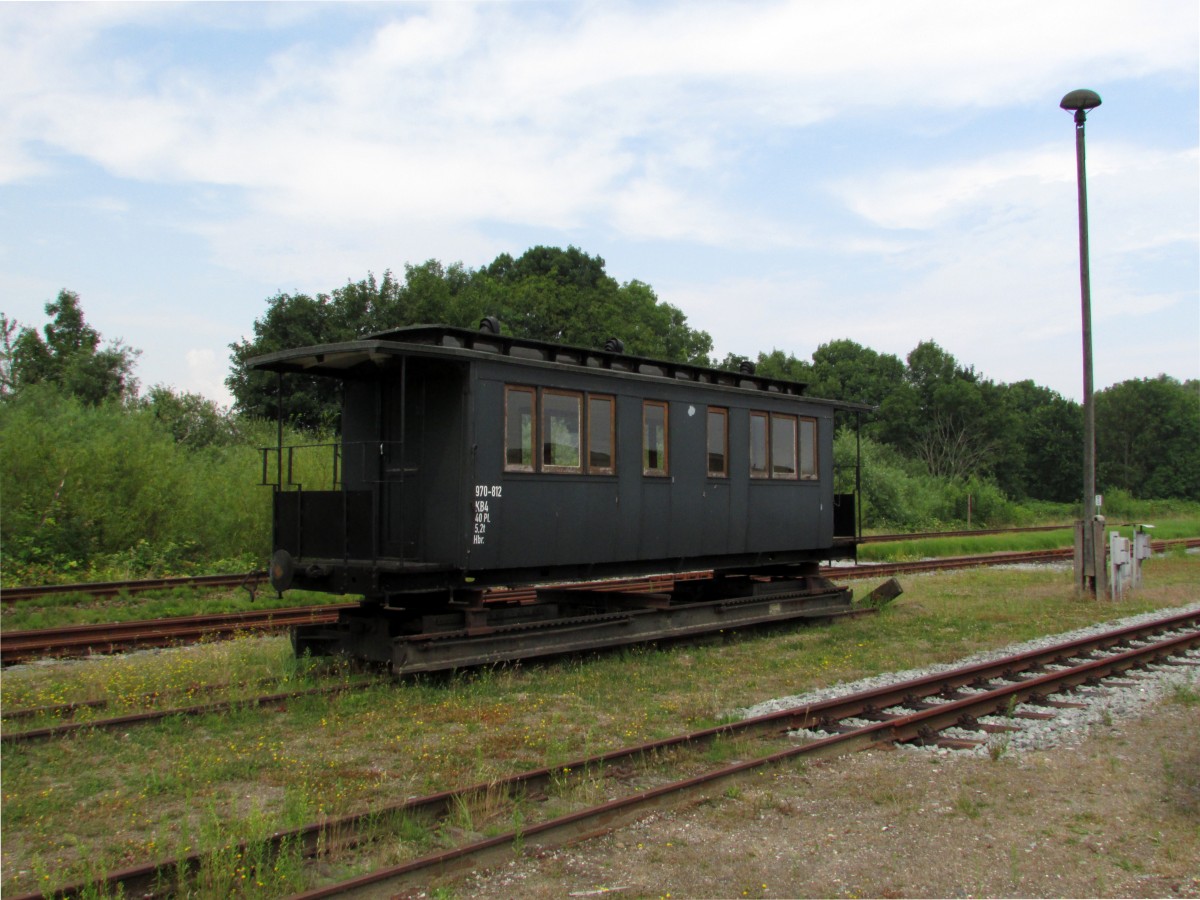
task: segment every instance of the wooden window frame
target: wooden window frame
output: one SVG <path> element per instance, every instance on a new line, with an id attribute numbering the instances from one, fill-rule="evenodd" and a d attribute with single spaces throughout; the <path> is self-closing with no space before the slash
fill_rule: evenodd
<path id="1" fill-rule="evenodd" d="M 755 411 L 749 411 L 749 472 L 751 479 L 769 479 L 771 471 L 770 454 L 770 417 L 767 412 Z M 762 422 L 762 468 L 755 468 L 755 420 Z"/>
<path id="2" fill-rule="evenodd" d="M 586 397 L 586 426 L 587 443 L 586 470 L 588 474 L 607 475 L 614 475 L 616 471 L 616 398 L 611 395 L 588 393 Z M 608 423 L 607 436 L 608 440 L 609 466 L 594 465 L 592 461 L 593 416 L 591 404 L 595 401 L 606 403 L 608 407 Z"/>
<path id="3" fill-rule="evenodd" d="M 798 455 L 799 425 L 797 415 L 772 412 L 770 416 L 769 444 L 770 448 L 769 457 L 770 478 L 777 480 L 797 480 L 799 476 Z M 781 435 L 781 428 L 786 428 L 785 434 L 790 434 L 790 470 L 780 470 L 780 455 L 787 449 L 778 445 Z"/>
<path id="4" fill-rule="evenodd" d="M 819 464 L 819 443 L 817 437 L 819 433 L 818 419 L 811 417 L 800 417 L 798 427 L 798 465 L 799 477 L 803 480 L 819 480 L 820 469 Z M 806 442 L 811 446 L 811 471 L 805 468 L 803 448 Z M 809 441 L 805 441 L 805 425 L 811 426 L 811 436 Z"/>
<path id="5" fill-rule="evenodd" d="M 729 478 L 729 408 L 709 406 L 706 413 L 706 468 L 707 476 L 711 478 Z M 715 469 L 712 464 L 713 460 L 713 451 L 711 440 L 713 436 L 711 430 L 715 416 L 720 418 L 720 434 L 721 440 L 720 455 L 721 465 L 720 469 Z"/>
<path id="6" fill-rule="evenodd" d="M 518 385 L 505 385 L 504 418 L 504 472 L 535 472 L 537 467 L 539 443 L 538 438 L 538 428 L 539 408 L 537 392 L 534 387 Z M 528 450 L 530 463 L 528 464 L 510 462 L 510 447 L 511 427 L 510 416 L 512 412 L 511 399 L 515 395 L 526 395 L 529 399 L 530 432 L 528 444 L 523 446 L 522 450 Z"/>
<path id="7" fill-rule="evenodd" d="M 542 389 L 539 398 L 539 414 L 541 442 L 536 445 L 540 450 L 539 458 L 541 472 L 556 474 L 582 474 L 584 470 L 584 459 L 585 447 L 583 405 L 584 396 L 582 392 L 560 389 Z M 561 398 L 574 401 L 575 412 L 574 421 L 575 449 L 578 461 L 573 465 L 549 462 L 552 445 L 549 441 L 551 437 L 551 424 L 548 417 L 557 413 L 547 402 L 547 398 Z"/>
<path id="8" fill-rule="evenodd" d="M 667 401 L 649 400 L 643 400 L 642 431 L 642 459 L 643 475 L 649 477 L 669 477 L 670 446 L 669 431 L 669 405 Z M 648 414 L 651 409 L 660 409 L 662 413 L 662 455 L 661 466 L 655 467 L 650 466 L 648 438 Z"/>

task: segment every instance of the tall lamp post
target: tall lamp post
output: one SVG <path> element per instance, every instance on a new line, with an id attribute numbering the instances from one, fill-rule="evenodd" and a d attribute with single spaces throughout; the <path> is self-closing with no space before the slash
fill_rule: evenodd
<path id="1" fill-rule="evenodd" d="M 1082 542 L 1077 541 L 1077 587 L 1093 595 L 1097 593 L 1097 581 L 1104 582 L 1103 556 L 1097 553 L 1097 524 L 1095 466 L 1095 412 L 1093 398 L 1093 378 L 1088 230 L 1085 159 L 1085 123 L 1087 111 L 1102 105 L 1100 95 L 1088 89 L 1078 89 L 1065 94 L 1059 107 L 1074 114 L 1076 142 L 1079 223 L 1080 270 L 1083 344 L 1084 464 Z"/>

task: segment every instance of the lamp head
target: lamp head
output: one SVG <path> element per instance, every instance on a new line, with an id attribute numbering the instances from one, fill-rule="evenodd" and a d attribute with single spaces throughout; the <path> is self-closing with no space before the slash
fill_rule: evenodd
<path id="1" fill-rule="evenodd" d="M 1062 109 L 1073 112 L 1090 110 L 1101 105 L 1101 98 L 1096 92 L 1086 89 L 1078 89 L 1070 92 L 1063 97 L 1060 103 Z"/>

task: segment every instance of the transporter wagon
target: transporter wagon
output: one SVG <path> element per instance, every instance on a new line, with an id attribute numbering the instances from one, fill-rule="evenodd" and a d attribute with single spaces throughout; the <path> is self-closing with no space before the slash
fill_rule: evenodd
<path id="1" fill-rule="evenodd" d="M 819 562 L 855 558 L 858 529 L 855 492 L 834 493 L 834 414 L 869 407 L 807 397 L 800 383 L 626 355 L 615 338 L 601 351 L 504 336 L 490 317 L 476 331 L 442 326 L 403 327 L 349 342 L 292 349 L 252 359 L 251 368 L 278 373 L 281 423 L 285 414 L 287 381 L 292 373 L 336 379 L 344 390 L 340 442 L 328 447 L 290 447 L 280 444 L 263 450 L 263 481 L 273 487 L 272 587 L 363 596 L 335 625 L 301 627 L 293 634 L 297 652 L 338 652 L 386 663 L 396 672 L 423 671 L 545 655 L 845 612 L 851 595 L 818 575 Z M 648 576 L 657 580 L 601 586 L 586 582 Z M 311 482 L 314 454 L 324 460 L 323 485 Z"/>

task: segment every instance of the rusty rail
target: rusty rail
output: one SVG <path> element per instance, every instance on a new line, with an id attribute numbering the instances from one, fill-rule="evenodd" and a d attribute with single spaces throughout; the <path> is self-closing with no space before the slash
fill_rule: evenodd
<path id="1" fill-rule="evenodd" d="M 129 649 L 172 646 L 210 637 L 218 637 L 253 631 L 281 630 L 300 624 L 320 624 L 334 621 L 341 610 L 358 606 L 353 603 L 320 606 L 146 620 L 117 623 L 75 625 L 52 629 L 24 630 L 0 634 L 0 664 L 9 665 L 48 655 L 74 657 Z"/>
<path id="2" fill-rule="evenodd" d="M 1200 647 L 1200 613 L 1191 612 L 864 692 L 666 739 L 362 812 L 325 820 L 271 836 L 274 848 L 299 845 L 306 856 L 315 855 L 334 838 L 344 848 L 370 838 L 370 829 L 391 817 L 443 818 L 474 796 L 538 797 L 555 778 L 592 777 L 613 764 L 660 758 L 663 752 L 702 747 L 718 738 L 783 734 L 803 727 L 838 731 L 841 720 L 874 717 L 877 721 L 802 745 L 788 748 L 539 823 L 528 824 L 520 830 L 443 851 L 333 885 L 318 887 L 301 897 L 376 895 L 383 888 L 393 892 L 417 880 L 426 886 L 431 877 L 455 875 L 509 858 L 515 846 L 554 846 L 609 831 L 661 807 L 672 806 L 691 796 L 710 795 L 722 785 L 767 767 L 810 756 L 840 755 L 880 744 L 937 741 L 938 730 L 975 724 L 979 717 L 1010 712 L 1018 702 L 1044 702 L 1049 695 Z M 132 867 L 97 881 L 59 887 L 55 896 L 75 897 L 89 890 L 134 895 L 153 888 L 162 879 L 171 884 L 199 869 L 203 857 L 195 855 Z M 889 714 L 885 710 L 901 704 L 918 712 Z M 959 692 L 969 685 L 980 691 L 968 697 Z M 1127 650 L 1131 644 L 1152 639 L 1153 643 Z M 1045 674 L 1046 664 L 1064 668 Z"/>
<path id="3" fill-rule="evenodd" d="M 81 593 L 96 597 L 107 597 L 184 587 L 198 588 L 209 587 L 255 587 L 267 580 L 267 573 L 263 569 L 246 573 L 215 575 L 169 577 L 111 582 L 5 587 L 0 593 L 0 602 L 9 603 L 38 599 L 43 597 Z"/>
<path id="4" fill-rule="evenodd" d="M 279 630 L 297 624 L 319 624 L 333 621 L 341 610 L 358 606 L 348 602 L 257 612 L 147 620 L 112 624 L 67 626 L 59 629 L 22 630 L 0 634 L 0 664 L 7 665 L 46 655 L 81 656 L 139 647 L 171 646 L 203 638 L 259 630 Z M 1053 562 L 1072 559 L 1073 551 L 1069 549 L 1025 551 L 891 563 L 822 567 L 821 573 L 833 581 L 973 567 Z M 669 590 L 677 580 L 709 578 L 712 573 L 703 571 L 625 580 L 573 584 L 601 590 L 648 592 Z M 484 602 L 514 604 L 535 602 L 535 588 L 489 590 Z M 1200 548 L 1200 538 L 1153 541 L 1152 549 L 1159 553 L 1172 547 Z"/>
<path id="5" fill-rule="evenodd" d="M 0 602 L 11 603 L 61 595 L 82 594 L 99 597 L 115 596 L 184 587 L 256 587 L 266 581 L 268 573 L 262 569 L 253 572 L 221 575 L 187 576 L 108 582 L 6 587 L 0 590 Z M 1066 530 L 1074 527 L 1070 524 L 1000 529 L 983 529 L 935 532 L 865 535 L 858 539 L 859 544 L 956 537 L 967 537 Z M 1176 541 L 1154 541 L 1154 545 L 1180 543 Z M 1198 546 L 1195 542 L 1187 546 Z"/>

